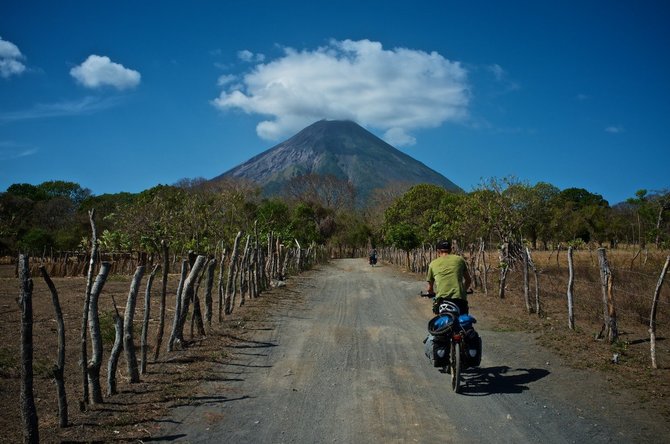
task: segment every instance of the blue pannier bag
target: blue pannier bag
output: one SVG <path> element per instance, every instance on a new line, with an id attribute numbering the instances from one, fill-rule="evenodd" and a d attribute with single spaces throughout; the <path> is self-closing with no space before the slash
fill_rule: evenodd
<path id="1" fill-rule="evenodd" d="M 472 316 L 468 314 L 463 314 L 459 316 L 459 323 L 463 329 L 468 329 L 472 327 L 472 324 L 476 323 L 476 319 Z"/>

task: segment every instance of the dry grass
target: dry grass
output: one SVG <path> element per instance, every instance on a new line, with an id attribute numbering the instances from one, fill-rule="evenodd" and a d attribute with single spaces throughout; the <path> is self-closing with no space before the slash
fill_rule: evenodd
<path id="1" fill-rule="evenodd" d="M 574 251 L 575 280 L 574 295 L 575 331 L 568 329 L 567 300 L 568 269 L 566 251 L 562 252 L 557 259 L 556 253 L 534 252 L 533 259 L 539 272 L 539 286 L 543 317 L 527 313 L 523 293 L 523 278 L 520 270 L 515 270 L 508 275 L 505 300 L 497 299 L 498 276 L 489 275 L 489 297 L 478 302 L 484 310 L 498 312 L 497 328 L 534 332 L 541 343 L 560 355 L 572 366 L 601 372 L 615 386 L 632 388 L 638 393 L 640 401 L 651 408 L 657 409 L 670 419 L 670 316 L 670 276 L 666 276 L 659 304 L 657 318 L 657 359 L 660 369 L 651 368 L 649 336 L 648 330 L 652 299 L 667 253 L 659 252 L 639 256 L 631 263 L 636 251 L 631 250 L 607 251 L 607 256 L 613 279 L 619 338 L 613 345 L 595 338 L 603 326 L 603 302 L 597 253 L 593 251 Z M 530 276 L 530 295 L 533 302 L 535 296 L 534 279 Z M 611 362 L 616 353 L 618 357 L 618 364 Z"/>

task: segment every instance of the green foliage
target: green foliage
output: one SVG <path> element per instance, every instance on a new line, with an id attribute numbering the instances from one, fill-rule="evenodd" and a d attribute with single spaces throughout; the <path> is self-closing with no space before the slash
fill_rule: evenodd
<path id="1" fill-rule="evenodd" d="M 131 243 L 130 238 L 127 233 L 117 230 L 112 231 L 108 230 L 104 230 L 99 238 L 100 247 L 104 250 L 112 252 L 113 251 L 127 251 L 131 249 Z"/>
<path id="2" fill-rule="evenodd" d="M 537 249 L 537 243 L 568 243 L 575 246 L 608 242 L 613 246 L 620 242 L 653 243 L 660 247 L 670 245 L 670 192 L 640 190 L 628 201 L 612 207 L 599 195 L 580 188 L 559 189 L 547 183 L 526 184 L 512 177 L 488 180 L 470 193 L 453 193 L 436 185 L 422 184 L 411 186 L 400 184 L 377 191 L 374 203 L 363 210 L 353 205 L 354 193 L 349 184 L 332 178 L 308 175 L 292 181 L 291 193 L 284 198 L 260 199 L 260 189 L 245 182 L 229 180 L 214 183 L 201 179 L 184 179 L 173 185 L 159 185 L 137 194 L 123 193 L 92 196 L 90 191 L 73 182 L 51 181 L 36 185 L 22 183 L 11 185 L 0 197 L 0 254 L 15 254 L 20 250 L 39 254 L 45 249 L 66 250 L 87 249 L 90 242 L 89 211 L 93 209 L 102 252 L 136 250 L 159 252 L 161 240 L 167 241 L 172 251 L 194 250 L 210 254 L 222 245 L 229 248 L 239 230 L 252 234 L 256 228 L 262 245 L 270 232 L 284 241 L 298 240 L 301 245 L 318 244 L 365 247 L 371 242 L 396 246 L 407 251 L 423 244 L 434 244 L 438 239 L 453 238 L 463 245 L 477 243 L 481 239 L 497 242 L 525 242 Z"/>
<path id="3" fill-rule="evenodd" d="M 322 240 L 319 228 L 319 223 L 320 219 L 317 213 L 313 207 L 305 203 L 298 203 L 293 210 L 291 225 L 291 232 L 298 241 L 305 245 L 311 244 L 312 242 L 321 243 Z"/>
<path id="4" fill-rule="evenodd" d="M 26 252 L 41 252 L 43 248 L 49 248 L 54 246 L 54 242 L 50 233 L 46 230 L 42 228 L 32 228 L 19 240 L 19 247 Z"/>
<path id="5" fill-rule="evenodd" d="M 420 246 L 421 245 L 421 241 L 416 232 L 416 228 L 406 223 L 402 222 L 395 225 L 390 226 L 386 234 L 386 240 L 395 247 L 408 252 Z"/>
<path id="6" fill-rule="evenodd" d="M 384 222 L 383 229 L 388 240 L 391 231 L 397 232 L 398 225 L 414 227 L 416 237 L 420 242 L 433 243 L 441 238 L 454 236 L 460 229 L 458 221 L 459 217 L 458 208 L 462 195 L 452 193 L 441 187 L 431 184 L 419 184 L 412 187 L 388 207 L 384 214 Z"/>
<path id="7" fill-rule="evenodd" d="M 14 196 L 29 199 L 32 201 L 37 201 L 46 200 L 48 197 L 47 193 L 42 189 L 40 187 L 25 183 L 19 184 L 13 184 L 7 188 L 7 193 Z"/>

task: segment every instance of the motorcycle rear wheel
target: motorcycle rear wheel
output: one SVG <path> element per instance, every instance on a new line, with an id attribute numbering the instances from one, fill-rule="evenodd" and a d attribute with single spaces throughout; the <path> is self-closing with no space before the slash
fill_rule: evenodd
<path id="1" fill-rule="evenodd" d="M 461 344 L 458 342 L 452 342 L 451 351 L 451 358 L 450 362 L 451 372 L 451 384 L 452 390 L 456 393 L 460 393 L 461 375 Z"/>

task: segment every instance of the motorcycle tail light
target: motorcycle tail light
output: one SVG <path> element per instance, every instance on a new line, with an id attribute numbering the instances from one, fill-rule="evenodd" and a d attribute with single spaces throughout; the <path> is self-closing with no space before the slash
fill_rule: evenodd
<path id="1" fill-rule="evenodd" d="M 459 334 L 454 334 L 452 338 L 453 338 L 454 341 L 459 342 L 461 341 L 461 335 Z"/>

